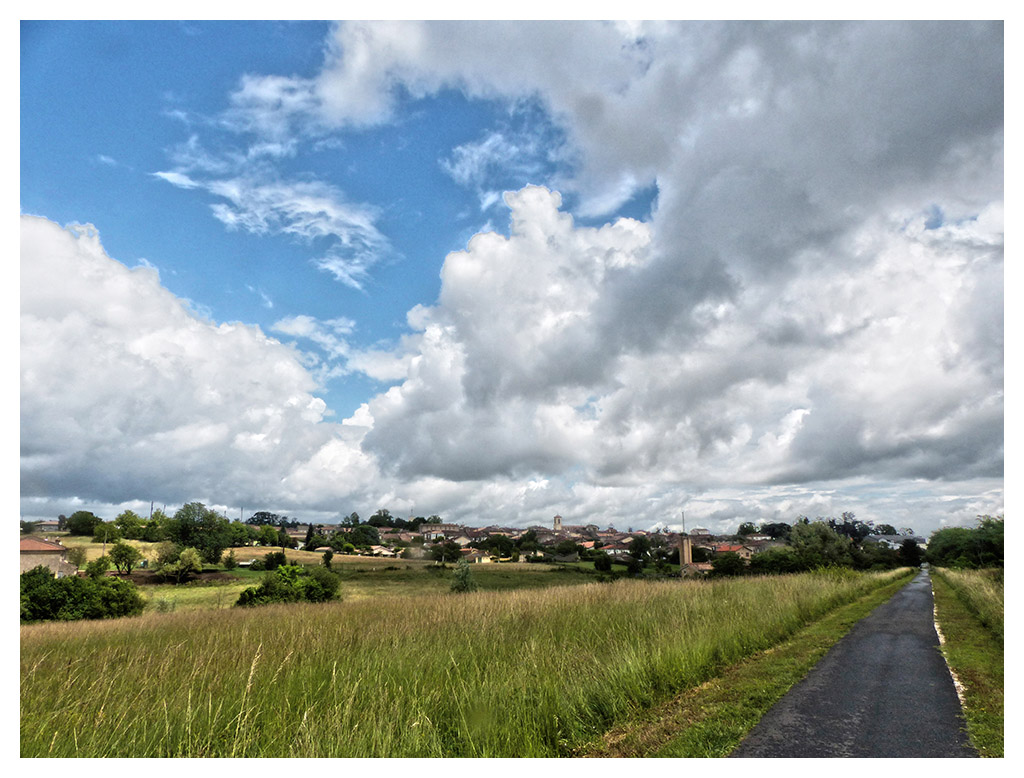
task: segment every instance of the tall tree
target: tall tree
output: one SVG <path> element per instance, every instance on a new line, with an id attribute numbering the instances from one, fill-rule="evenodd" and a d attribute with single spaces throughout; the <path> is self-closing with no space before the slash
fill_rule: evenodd
<path id="1" fill-rule="evenodd" d="M 843 512 L 839 520 L 830 517 L 827 521 L 829 527 L 839 534 L 849 538 L 855 543 L 859 543 L 870 534 L 872 528 L 871 524 L 856 520 L 854 512 Z"/>
<path id="2" fill-rule="evenodd" d="M 390 511 L 384 508 L 380 508 L 370 517 L 367 523 L 371 526 L 376 527 L 380 527 L 391 526 L 392 517 L 391 516 Z"/>
<path id="3" fill-rule="evenodd" d="M 66 524 L 66 528 L 69 534 L 74 535 L 91 536 L 97 524 L 101 523 L 103 520 L 89 511 L 77 511 L 67 518 Z"/>
<path id="4" fill-rule="evenodd" d="M 820 521 L 808 523 L 799 522 L 791 528 L 790 542 L 799 559 L 802 568 L 807 569 L 827 565 L 848 566 L 852 564 L 851 548 L 852 544 L 850 539 L 839 534 L 825 523 Z"/>
<path id="5" fill-rule="evenodd" d="M 787 523 L 779 522 L 762 524 L 760 528 L 760 533 L 767 535 L 774 539 L 787 540 L 790 534 L 791 526 Z"/>
<path id="6" fill-rule="evenodd" d="M 120 532 L 122 537 L 130 539 L 140 539 L 143 533 L 145 521 L 142 517 L 130 510 L 125 510 L 116 517 L 113 522 Z"/>
<path id="7" fill-rule="evenodd" d="M 170 539 L 181 546 L 194 548 L 198 550 L 203 560 L 213 564 L 219 563 L 223 551 L 230 545 L 231 533 L 229 520 L 201 503 L 193 502 L 185 505 L 175 513 L 174 517 L 166 523 Z"/>
<path id="8" fill-rule="evenodd" d="M 930 563 L 940 566 L 975 568 L 980 567 L 1002 567 L 1004 563 L 1003 538 L 1003 516 L 993 517 L 986 515 L 978 517 L 978 522 L 976 528 L 952 527 L 936 531 L 929 540 L 927 550 L 927 558 Z"/>

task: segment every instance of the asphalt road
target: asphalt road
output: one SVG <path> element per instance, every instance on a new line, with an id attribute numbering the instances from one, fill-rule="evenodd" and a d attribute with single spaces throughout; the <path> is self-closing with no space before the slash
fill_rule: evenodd
<path id="1" fill-rule="evenodd" d="M 827 653 L 809 674 L 770 709 L 730 757 L 977 757 L 966 736 L 961 708 L 948 668 L 940 652 L 933 621 L 933 602 L 928 571 L 924 571 L 857 625 Z"/>

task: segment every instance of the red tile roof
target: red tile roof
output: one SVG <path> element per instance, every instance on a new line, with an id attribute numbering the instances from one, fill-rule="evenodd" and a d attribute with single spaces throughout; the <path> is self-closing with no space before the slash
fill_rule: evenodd
<path id="1" fill-rule="evenodd" d="M 67 549 L 59 543 L 35 537 L 28 537 L 20 539 L 20 551 L 66 551 Z"/>

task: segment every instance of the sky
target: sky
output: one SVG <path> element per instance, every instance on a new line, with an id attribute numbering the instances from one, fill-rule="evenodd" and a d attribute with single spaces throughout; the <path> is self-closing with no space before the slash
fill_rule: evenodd
<path id="1" fill-rule="evenodd" d="M 22 518 L 51 518 L 85 508 L 105 517 L 199 500 L 236 519 L 262 509 L 318 523 L 386 508 L 399 517 L 438 515 L 468 525 L 594 524 L 626 529 L 696 526 L 727 533 L 744 521 L 784 521 L 842 514 L 924 533 L 1004 512 L 1003 33 L 1002 23 L 106 22 L 22 22 L 20 37 L 20 486 Z"/>

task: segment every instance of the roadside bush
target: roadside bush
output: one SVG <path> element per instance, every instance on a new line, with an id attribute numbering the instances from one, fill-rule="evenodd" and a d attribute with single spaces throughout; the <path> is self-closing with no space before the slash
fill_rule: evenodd
<path id="1" fill-rule="evenodd" d="M 48 568 L 40 566 L 21 575 L 21 619 L 22 623 L 49 620 L 67 620 L 113 618 L 137 614 L 143 610 L 144 603 L 135 585 L 128 581 L 107 577 L 88 578 L 70 577 L 56 578 Z"/>

